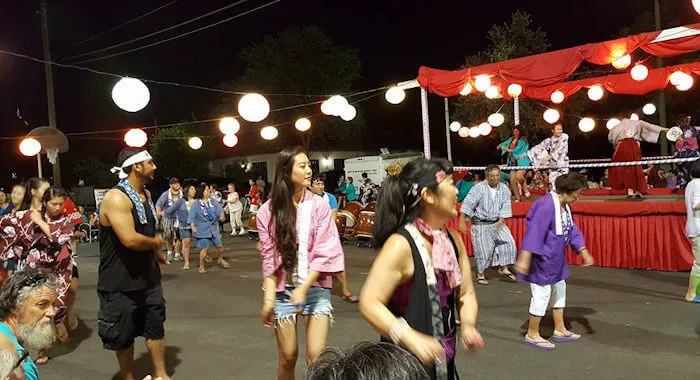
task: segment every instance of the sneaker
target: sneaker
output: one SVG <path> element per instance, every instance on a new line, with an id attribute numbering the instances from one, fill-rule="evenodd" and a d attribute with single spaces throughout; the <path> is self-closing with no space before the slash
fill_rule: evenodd
<path id="1" fill-rule="evenodd" d="M 174 261 L 179 262 L 185 261 L 184 260 L 183 256 L 179 253 L 175 253 L 174 256 Z"/>
<path id="2" fill-rule="evenodd" d="M 239 236 L 243 236 L 247 233 L 245 229 L 242 228 L 239 234 Z"/>
<path id="3" fill-rule="evenodd" d="M 237 235 L 235 231 L 234 231 L 229 235 L 234 236 L 236 236 Z"/>
<path id="4" fill-rule="evenodd" d="M 173 261 L 173 252 L 168 252 L 166 256 L 166 260 L 168 264 L 172 261 Z"/>

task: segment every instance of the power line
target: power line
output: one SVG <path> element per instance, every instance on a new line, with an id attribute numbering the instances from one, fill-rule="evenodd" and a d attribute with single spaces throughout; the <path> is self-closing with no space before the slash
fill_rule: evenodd
<path id="1" fill-rule="evenodd" d="M 80 41 L 76 43 L 71 46 L 72 47 L 78 46 L 84 43 L 95 39 L 118 29 L 122 27 L 144 18 L 161 10 L 179 1 L 180 0 L 174 0 L 170 2 L 146 13 L 123 23 L 111 28 L 107 30 Z"/>
<path id="2" fill-rule="evenodd" d="M 101 57 L 84 60 L 77 62 L 78 64 L 102 60 L 144 49 L 155 46 L 199 32 L 224 23 L 241 17 L 282 1 L 283 0 L 275 0 L 265 4 L 244 12 L 220 21 L 176 36 L 139 47 Z M 244 1 L 248 0 L 241 0 Z"/>
<path id="3" fill-rule="evenodd" d="M 49 63 L 54 66 L 64 68 L 69 68 L 89 72 L 93 74 L 107 76 L 115 78 L 124 78 L 125 75 L 107 72 L 72 64 L 64 64 L 51 61 L 48 61 L 27 55 L 6 50 L 0 49 L 0 54 L 5 54 L 39 63 Z M 243 95 L 250 92 L 236 91 L 232 91 L 198 85 L 186 84 L 174 82 L 139 78 L 142 82 L 178 87 L 189 88 L 226 94 L 237 95 Z M 330 94 L 305 94 L 283 93 L 261 93 L 262 95 L 271 96 L 309 97 L 318 97 L 320 98 L 333 96 Z M 349 97 L 384 89 L 388 87 L 385 86 L 354 93 L 343 95 Z M 312 104 L 318 103 L 314 101 Z"/>

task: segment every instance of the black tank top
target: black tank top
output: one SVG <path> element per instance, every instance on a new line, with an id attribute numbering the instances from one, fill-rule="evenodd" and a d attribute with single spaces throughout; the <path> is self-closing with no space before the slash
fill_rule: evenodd
<path id="1" fill-rule="evenodd" d="M 100 259 L 98 275 L 98 290 L 107 291 L 136 291 L 154 287 L 161 284 L 161 274 L 159 265 L 151 251 L 137 251 L 126 248 L 121 242 L 112 227 L 100 225 L 99 241 L 100 247 Z M 155 237 L 156 227 L 156 220 L 147 201 L 144 205 L 148 224 L 140 224 L 136 207 L 131 208 L 136 232 L 151 237 Z M 127 194 L 120 186 L 115 188 Z"/>

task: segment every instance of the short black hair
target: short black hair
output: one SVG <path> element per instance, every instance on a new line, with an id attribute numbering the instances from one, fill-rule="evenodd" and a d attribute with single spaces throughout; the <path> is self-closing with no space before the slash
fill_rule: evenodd
<path id="1" fill-rule="evenodd" d="M 691 177 L 694 178 L 700 178 L 700 159 L 694 161 L 692 166 L 691 169 Z"/>
<path id="2" fill-rule="evenodd" d="M 197 199 L 203 199 L 204 195 L 204 191 L 208 188 L 208 185 L 204 184 L 199 184 L 201 185 L 196 186 L 196 190 L 194 198 Z"/>
<path id="3" fill-rule="evenodd" d="M 570 194 L 576 191 L 587 188 L 587 180 L 586 176 L 576 172 L 569 172 L 569 173 L 558 176 L 555 181 L 555 186 L 558 193 Z"/>
<path id="4" fill-rule="evenodd" d="M 180 180 L 176 177 L 171 177 L 169 181 L 170 186 L 171 185 L 176 184 L 180 184 Z"/>
<path id="5" fill-rule="evenodd" d="M 124 148 L 119 152 L 117 160 L 117 167 L 121 167 L 126 160 L 135 155 L 146 150 L 147 149 L 141 148 L 132 148 L 128 147 Z M 133 165 L 121 169 L 126 175 L 130 174 Z"/>
<path id="6" fill-rule="evenodd" d="M 325 349 L 316 361 L 311 364 L 306 373 L 306 380 L 384 380 L 388 379 L 397 380 L 428 380 L 429 376 L 417 358 L 401 347 L 393 344 L 384 342 L 378 343 L 361 342 L 346 351 L 331 347 Z"/>

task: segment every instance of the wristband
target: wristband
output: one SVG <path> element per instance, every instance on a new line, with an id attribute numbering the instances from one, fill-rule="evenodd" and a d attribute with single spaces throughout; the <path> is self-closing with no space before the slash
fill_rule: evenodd
<path id="1" fill-rule="evenodd" d="M 411 329 L 407 322 L 404 318 L 397 318 L 391 327 L 389 334 L 390 338 L 395 344 L 399 344 L 404 335 Z"/>

